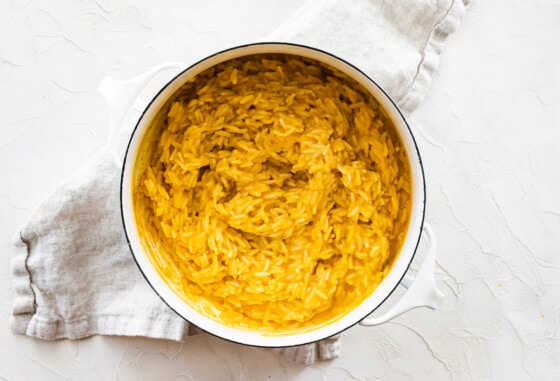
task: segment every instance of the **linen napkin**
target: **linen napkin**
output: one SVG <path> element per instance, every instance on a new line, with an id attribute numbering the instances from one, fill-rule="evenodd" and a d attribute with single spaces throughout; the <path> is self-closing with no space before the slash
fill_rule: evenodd
<path id="1" fill-rule="evenodd" d="M 188 335 L 198 332 L 165 305 L 151 289 L 138 270 L 129 250 L 122 227 L 119 205 L 120 163 L 114 156 L 114 149 L 121 158 L 142 102 L 140 97 L 116 133 L 113 143 L 100 152 L 84 167 L 53 192 L 31 216 L 18 233 L 14 244 L 12 264 L 14 298 L 11 325 L 13 332 L 46 340 L 78 339 L 94 335 L 142 336 L 188 342 Z M 284 24 L 265 40 L 300 43 L 320 48 L 333 53 L 356 65 L 385 89 L 407 115 L 419 105 L 427 90 L 447 36 L 457 28 L 464 14 L 468 0 L 404 0 L 398 1 L 366 0 L 328 1 L 308 1 Z M 277 349 L 282 355 L 298 363 L 307 364 L 338 357 L 340 349 L 339 336 L 299 347 Z"/>

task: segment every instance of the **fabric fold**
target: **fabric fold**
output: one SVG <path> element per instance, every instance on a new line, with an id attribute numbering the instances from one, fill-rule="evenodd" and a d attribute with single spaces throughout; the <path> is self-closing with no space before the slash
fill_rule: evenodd
<path id="1" fill-rule="evenodd" d="M 391 1 L 353 0 L 342 3 L 336 0 L 327 0 L 319 2 L 308 1 L 289 19 L 271 34 L 266 39 L 290 42 L 297 42 L 326 50 L 352 63 L 366 73 L 390 95 L 404 113 L 409 114 L 420 105 L 428 89 L 433 73 L 436 69 L 444 43 L 448 36 L 456 30 L 465 13 L 469 0 L 442 1 L 412 0 Z"/>

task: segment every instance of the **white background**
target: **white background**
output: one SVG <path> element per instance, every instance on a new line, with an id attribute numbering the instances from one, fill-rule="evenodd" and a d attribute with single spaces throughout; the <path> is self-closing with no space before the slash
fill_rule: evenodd
<path id="1" fill-rule="evenodd" d="M 140 338 L 94 337 L 78 341 L 45 342 L 12 334 L 9 328 L 12 298 L 10 265 L 12 238 L 45 196 L 107 143 L 108 108 L 95 89 L 103 77 L 129 78 L 166 61 L 193 61 L 217 50 L 264 37 L 298 9 L 300 1 L 214 1 L 189 4 L 179 1 L 1 1 L 0 7 L 0 380 L 97 380 L 101 379 L 220 380 L 383 380 L 431 379 L 560 380 L 560 1 L 473 0 L 458 31 L 449 38 L 426 100 L 410 119 L 426 166 L 428 187 L 428 219 L 436 233 L 439 247 L 436 274 L 438 287 L 447 295 L 444 305 L 436 311 L 418 309 L 376 328 L 352 327 L 342 335 L 342 355 L 336 360 L 302 368 L 270 351 L 236 345 L 205 335 L 195 336 L 185 344 Z"/>

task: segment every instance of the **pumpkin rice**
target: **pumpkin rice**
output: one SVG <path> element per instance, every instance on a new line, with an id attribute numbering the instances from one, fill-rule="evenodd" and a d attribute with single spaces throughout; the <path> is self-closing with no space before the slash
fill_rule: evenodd
<path id="1" fill-rule="evenodd" d="M 146 164 L 136 169 L 137 185 L 133 188 L 135 216 L 143 242 L 158 273 L 175 292 L 194 309 L 226 325 L 275 333 L 283 333 L 319 327 L 342 317 L 372 293 L 389 271 L 402 245 L 409 221 L 411 198 L 410 172 L 406 153 L 396 132 L 376 100 L 343 73 L 309 59 L 287 55 L 254 55 L 220 64 L 201 73 L 185 83 L 167 104 L 163 117 L 153 123 L 155 134 L 148 144 L 151 148 Z"/>

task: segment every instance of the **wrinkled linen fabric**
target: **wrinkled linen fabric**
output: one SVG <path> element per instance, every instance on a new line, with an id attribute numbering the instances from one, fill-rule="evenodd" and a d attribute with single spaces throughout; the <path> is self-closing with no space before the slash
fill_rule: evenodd
<path id="1" fill-rule="evenodd" d="M 139 98 L 116 134 L 114 141 L 101 151 L 88 163 L 47 197 L 17 234 L 14 243 L 12 265 L 14 295 L 11 324 L 12 332 L 45 340 L 78 339 L 94 335 L 140 336 L 188 342 L 189 335 L 200 331 L 192 327 L 163 303 L 146 282 L 132 258 L 122 226 L 119 201 L 121 165 L 115 154 L 122 160 L 127 142 L 145 101 Z M 427 91 L 446 38 L 457 28 L 464 14 L 468 1 L 428 0 L 381 1 L 373 0 L 344 1 L 329 0 L 325 1 L 306 1 L 288 21 L 267 37 L 267 41 L 291 42 L 313 46 L 337 55 L 358 67 L 385 89 L 405 114 L 409 114 L 419 105 Z M 336 336 L 319 342 L 295 347 L 273 349 L 292 361 L 307 365 L 316 361 L 336 358 L 340 352 L 340 337 Z"/>

